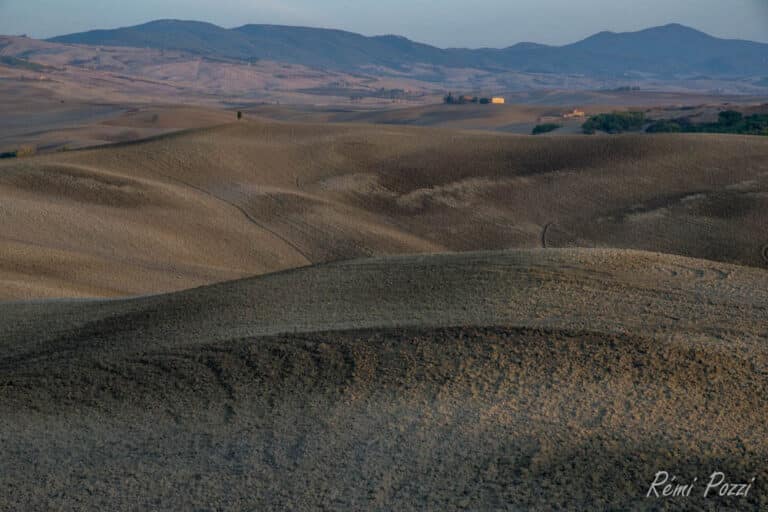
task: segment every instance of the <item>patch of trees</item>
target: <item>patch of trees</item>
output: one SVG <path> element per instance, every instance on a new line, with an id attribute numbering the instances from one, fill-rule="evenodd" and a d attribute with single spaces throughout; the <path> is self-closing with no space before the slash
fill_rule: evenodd
<path id="1" fill-rule="evenodd" d="M 547 123 L 543 124 L 540 124 L 534 127 L 532 131 L 532 135 L 537 135 L 551 132 L 561 128 L 561 125 L 554 123 Z"/>
<path id="2" fill-rule="evenodd" d="M 464 96 L 455 96 L 449 92 L 444 98 L 444 103 L 449 104 L 457 104 L 476 103 L 480 102 L 478 97 L 462 95 Z"/>
<path id="3" fill-rule="evenodd" d="M 491 103 L 491 98 L 485 97 L 470 96 L 468 95 L 454 96 L 451 92 L 443 98 L 444 104 L 481 104 L 486 105 Z"/>
<path id="4" fill-rule="evenodd" d="M 21 146 L 17 151 L 4 152 L 0 152 L 0 159 L 15 158 L 20 158 L 34 156 L 37 151 L 36 147 L 30 145 Z"/>
<path id="5" fill-rule="evenodd" d="M 768 135 L 768 115 L 760 114 L 745 116 L 738 111 L 728 110 L 719 113 L 717 122 L 711 123 L 693 123 L 689 118 L 682 118 L 670 120 L 660 120 L 653 123 L 645 130 L 649 133 L 712 133 L 758 135 Z"/>
<path id="6" fill-rule="evenodd" d="M 614 134 L 630 131 L 641 131 L 647 121 L 643 112 L 615 112 L 613 113 L 599 114 L 591 117 L 582 125 L 582 129 L 585 134 L 593 134 L 598 131 Z"/>

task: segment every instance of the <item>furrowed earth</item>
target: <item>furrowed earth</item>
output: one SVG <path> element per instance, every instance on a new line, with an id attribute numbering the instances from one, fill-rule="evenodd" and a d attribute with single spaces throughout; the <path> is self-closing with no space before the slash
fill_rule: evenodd
<path id="1" fill-rule="evenodd" d="M 757 478 L 747 498 L 693 498 L 664 504 L 673 510 L 760 510 L 766 506 L 766 403 L 768 376 L 765 325 L 768 277 L 763 270 L 629 250 L 532 250 L 366 259 L 312 267 L 165 295 L 123 300 L 6 303 L 0 306 L 2 468 L 3 508 L 261 510 L 373 509 L 386 510 L 659 509 L 660 502 L 644 498 L 657 470 L 704 482 L 710 471 L 724 471 L 733 482 Z"/>

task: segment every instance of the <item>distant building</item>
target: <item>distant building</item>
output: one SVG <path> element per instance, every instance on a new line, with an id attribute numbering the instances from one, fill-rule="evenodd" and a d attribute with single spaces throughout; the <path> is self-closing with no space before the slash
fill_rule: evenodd
<path id="1" fill-rule="evenodd" d="M 495 105 L 501 105 L 505 104 L 505 98 L 501 97 L 492 97 L 491 99 L 491 103 Z"/>
<path id="2" fill-rule="evenodd" d="M 578 109 L 574 109 L 573 111 L 563 114 L 562 117 L 565 119 L 579 118 L 583 118 L 586 117 L 586 113 L 583 111 Z"/>

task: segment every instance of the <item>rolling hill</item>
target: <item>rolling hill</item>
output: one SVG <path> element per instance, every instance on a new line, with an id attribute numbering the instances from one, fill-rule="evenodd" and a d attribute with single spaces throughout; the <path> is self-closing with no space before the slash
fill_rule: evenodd
<path id="1" fill-rule="evenodd" d="M 419 64 L 452 68 L 470 68 L 494 71 L 512 71 L 546 73 L 578 73 L 604 77 L 650 74 L 664 77 L 702 75 L 737 77 L 746 76 L 765 76 L 768 72 L 768 45 L 746 41 L 719 39 L 687 27 L 675 24 L 629 33 L 604 32 L 575 43 L 559 47 L 528 43 L 523 43 L 503 49 L 442 49 L 414 42 L 400 36 L 383 36 L 367 37 L 354 33 L 336 30 L 268 25 L 247 25 L 232 29 L 225 29 L 208 23 L 173 20 L 159 20 L 142 25 L 111 30 L 100 30 L 54 37 L 53 42 L 88 45 L 142 47 L 192 52 L 215 57 L 248 61 L 262 59 L 349 71 L 371 70 L 378 67 L 406 72 Z"/>
<path id="2" fill-rule="evenodd" d="M 764 325 L 768 276 L 764 270 L 627 250 L 537 250 L 371 258 L 335 263 L 158 296 L 110 301 L 52 301 L 0 304 L 0 427 L 3 439 L 1 508 L 153 509 L 368 510 L 615 509 L 656 510 L 662 502 L 644 497 L 658 468 L 667 468 L 681 479 L 705 478 L 716 468 L 735 482 L 755 481 L 747 498 L 702 498 L 698 491 L 685 501 L 687 509 L 763 510 L 766 493 L 768 358 Z"/>
<path id="3" fill-rule="evenodd" d="M 0 300 L 57 297 L 106 297 L 165 292 L 329 261 L 391 254 L 545 247 L 580 247 L 641 249 L 765 268 L 765 228 L 768 209 L 768 140 L 759 137 L 692 135 L 565 136 L 549 139 L 415 127 L 246 121 L 209 129 L 190 131 L 135 143 L 0 162 L 0 189 L 4 222 L 0 226 Z"/>
<path id="4" fill-rule="evenodd" d="M 0 510 L 442 510 L 768 510 L 768 137 L 716 134 L 567 135 L 582 122 L 564 126 L 558 137 L 512 135 L 577 104 L 601 113 L 607 105 L 642 105 L 648 117 L 686 115 L 705 121 L 727 108 L 765 113 L 761 97 L 710 100 L 717 79 L 701 78 L 701 96 L 669 91 L 574 90 L 639 77 L 664 85 L 706 74 L 754 93 L 756 77 L 768 77 L 768 45 L 718 39 L 677 24 L 624 34 L 605 32 L 560 48 L 525 42 L 505 49 L 440 49 L 396 36 L 369 37 L 336 30 L 254 24 L 228 30 L 208 23 L 162 20 L 135 27 L 62 36 L 50 42 L 0 35 L 0 147 L 39 144 L 0 159 Z M 520 87 L 505 106 L 424 104 L 443 95 L 437 84 L 491 90 Z M 648 488 L 661 470 L 680 483 L 697 483 L 690 496 L 653 499 Z M 751 484 L 746 496 L 703 496 L 703 487 L 716 470 L 731 484 Z M 387 91 L 408 89 L 409 108 L 392 109 Z M 549 91 L 548 75 L 570 86 Z"/>
<path id="5" fill-rule="evenodd" d="M 63 118 L 79 124 L 84 114 L 102 119 L 98 127 L 78 127 L 90 137 L 155 136 L 139 141 L 0 161 L 0 509 L 155 510 L 658 510 L 669 503 L 645 498 L 656 472 L 665 467 L 683 481 L 704 480 L 717 469 L 734 482 L 754 482 L 750 495 L 735 500 L 694 495 L 684 503 L 694 509 L 763 510 L 768 506 L 767 379 L 768 138 L 701 134 L 532 137 L 455 129 L 481 123 L 504 125 L 538 116 L 539 107 L 424 107 L 387 112 L 263 107 L 245 110 L 246 120 L 235 122 L 231 111 L 165 106 L 135 106 L 117 117 L 50 96 L 22 81 L 7 81 L 5 90 L 17 89 L 38 103 L 36 124 L 18 95 L 3 98 L 22 130 Z M 127 53 L 97 57 L 124 66 Z"/>

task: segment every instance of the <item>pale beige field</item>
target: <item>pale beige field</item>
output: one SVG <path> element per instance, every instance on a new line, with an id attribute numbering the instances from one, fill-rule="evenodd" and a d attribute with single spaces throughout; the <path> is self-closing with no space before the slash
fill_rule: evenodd
<path id="1" fill-rule="evenodd" d="M 545 247 L 607 247 L 650 250 L 766 268 L 762 249 L 768 242 L 768 139 L 757 137 L 721 136 L 646 136 L 537 138 L 390 126 L 297 124 L 251 121 L 135 143 L 0 162 L 0 193 L 3 197 L 0 230 L 0 300 L 54 297 L 107 297 L 165 292 L 327 261 L 390 254 Z"/>
<path id="2" fill-rule="evenodd" d="M 557 123 L 561 127 L 547 136 L 582 134 L 582 126 L 589 116 L 618 111 L 639 111 L 652 120 L 688 118 L 697 123 L 717 121 L 719 112 L 733 108 L 747 115 L 768 113 L 768 104 L 765 97 L 733 96 L 713 96 L 656 92 L 556 91 L 540 91 L 536 93 L 514 93 L 506 96 L 508 103 L 500 105 L 434 103 L 425 105 L 373 109 L 351 105 L 339 105 L 333 108 L 327 106 L 277 105 L 258 105 L 244 109 L 248 114 L 281 121 L 323 123 L 358 123 L 434 127 L 465 130 L 478 130 L 530 135 L 536 125 L 546 123 Z M 566 118 L 562 117 L 575 109 L 583 111 L 586 115 L 580 118 Z"/>

